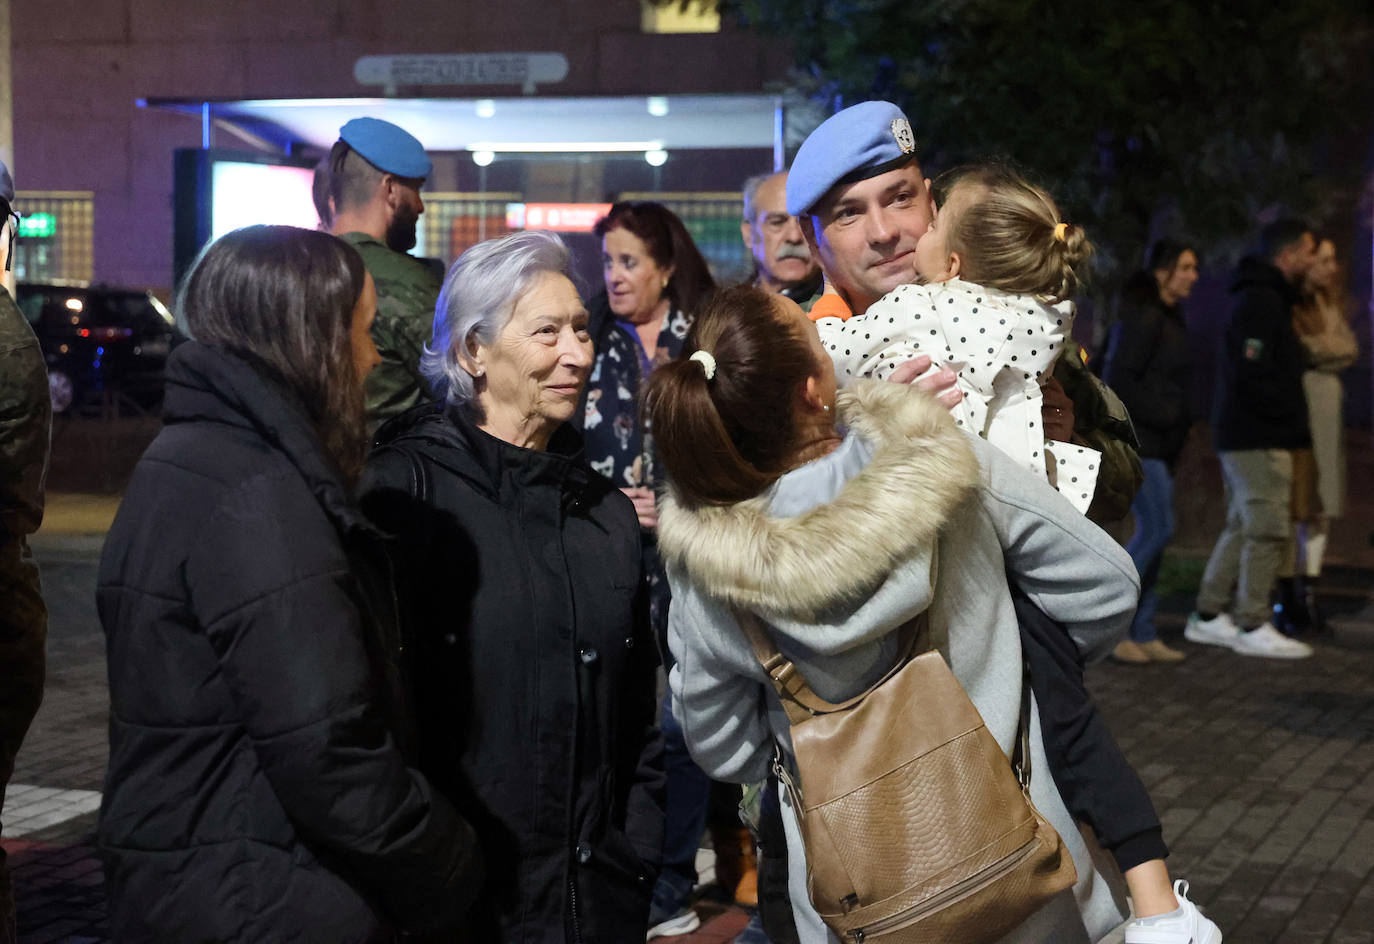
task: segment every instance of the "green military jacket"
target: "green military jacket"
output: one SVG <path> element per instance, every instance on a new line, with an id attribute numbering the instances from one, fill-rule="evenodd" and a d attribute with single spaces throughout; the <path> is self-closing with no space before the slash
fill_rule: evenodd
<path id="1" fill-rule="evenodd" d="M 382 361 L 369 375 L 365 385 L 369 426 L 373 431 L 386 420 L 435 396 L 420 373 L 419 364 L 424 345 L 431 335 L 435 307 L 441 284 L 440 279 L 428 264 L 410 255 L 394 251 L 372 236 L 356 231 L 340 236 L 358 250 L 376 285 L 378 308 L 371 332 Z"/>
<path id="2" fill-rule="evenodd" d="M 46 618 L 37 568 L 25 539 L 38 528 L 43 514 L 43 491 L 48 459 L 51 411 L 45 362 L 34 333 L 8 292 L 0 286 L 0 664 L 5 670 L 0 682 L 0 789 L 8 777 L 13 755 L 41 699 Z"/>

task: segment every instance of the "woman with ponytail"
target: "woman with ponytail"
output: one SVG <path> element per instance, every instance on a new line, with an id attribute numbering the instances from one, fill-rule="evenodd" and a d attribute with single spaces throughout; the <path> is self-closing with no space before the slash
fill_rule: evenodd
<path id="1" fill-rule="evenodd" d="M 933 642 L 1008 755 L 1016 736 L 1024 688 L 1022 610 L 1027 604 L 1055 623 L 1079 670 L 1050 705 L 1037 688 L 1033 700 L 1039 723 L 1030 724 L 1032 768 L 1055 774 L 1031 779 L 1034 804 L 1055 827 L 1077 867 L 1077 883 L 1024 923 L 1008 942 L 1098 941 L 1122 920 L 1119 891 L 1097 866 L 1074 820 L 1086 820 L 1123 867 L 1138 918 L 1125 929 L 1127 944 L 1220 944 L 1221 934 L 1186 898 L 1186 883 L 1171 885 L 1152 808 L 1125 807 L 1135 794 L 1090 794 L 1101 783 L 1118 783 L 1124 762 L 1082 687 L 1081 660 L 1104 656 L 1126 630 L 1139 584 L 1133 562 L 1117 544 L 1015 458 L 957 425 L 944 405 L 901 384 L 856 380 L 837 393 L 836 370 L 815 326 L 792 301 L 742 286 L 719 294 L 700 314 L 680 359 L 655 371 L 644 400 L 669 484 L 659 515 L 659 541 L 673 593 L 668 636 L 676 664 L 669 677 L 674 710 L 697 764 L 719 779 L 750 783 L 771 775 L 775 743 L 792 765 L 787 716 L 755 658 L 738 614 L 753 613 L 821 699 L 838 703 L 861 693 L 890 670 L 898 654 L 898 629 L 924 612 Z M 786 795 L 782 797 L 791 901 L 799 939 L 806 944 L 834 942 L 807 897 L 804 847 Z"/>

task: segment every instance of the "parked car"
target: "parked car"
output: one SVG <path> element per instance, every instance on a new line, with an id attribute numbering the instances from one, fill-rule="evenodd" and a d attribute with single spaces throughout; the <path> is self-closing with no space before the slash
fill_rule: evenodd
<path id="1" fill-rule="evenodd" d="M 155 409 L 162 399 L 165 361 L 173 345 L 181 339 L 169 310 L 150 292 L 76 282 L 20 283 L 17 287 L 17 302 L 39 338 L 47 364 L 50 394 L 55 414 L 77 410 L 109 393 L 121 408 L 129 402 L 145 410 Z"/>

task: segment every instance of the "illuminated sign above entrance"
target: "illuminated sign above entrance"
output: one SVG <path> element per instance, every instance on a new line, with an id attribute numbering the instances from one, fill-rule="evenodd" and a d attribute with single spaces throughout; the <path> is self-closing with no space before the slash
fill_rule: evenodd
<path id="1" fill-rule="evenodd" d="M 56 219 L 53 213 L 39 212 L 21 217 L 18 227 L 18 235 L 23 238 L 49 238 L 54 236 L 56 232 Z"/>
<path id="2" fill-rule="evenodd" d="M 562 232 L 590 232 L 595 223 L 610 212 L 611 204 L 569 203 L 507 203 L 506 208 L 507 227 L 514 229 L 544 230 Z"/>
<path id="3" fill-rule="evenodd" d="M 391 95 L 399 87 L 414 86 L 519 85 L 526 94 L 533 94 L 539 84 L 562 82 L 568 72 L 567 58 L 560 53 L 505 53 L 366 56 L 357 60 L 354 67 L 354 79 L 362 85 L 383 85 Z"/>

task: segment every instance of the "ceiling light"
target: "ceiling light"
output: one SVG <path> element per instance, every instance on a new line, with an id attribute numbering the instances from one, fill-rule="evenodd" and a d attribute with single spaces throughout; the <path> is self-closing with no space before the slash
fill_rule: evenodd
<path id="1" fill-rule="evenodd" d="M 660 148 L 646 150 L 644 157 L 645 161 L 652 166 L 659 167 L 663 165 L 668 158 L 668 152 Z"/>
<path id="2" fill-rule="evenodd" d="M 667 97 L 659 96 L 651 96 L 647 98 L 647 110 L 650 115 L 656 117 L 661 117 L 666 116 L 669 112 L 669 102 Z"/>
<path id="3" fill-rule="evenodd" d="M 593 152 L 640 152 L 660 149 L 664 146 L 662 141 L 616 141 L 514 142 L 481 141 L 467 144 L 469 151 L 485 150 L 500 153 L 570 153 Z"/>
<path id="4" fill-rule="evenodd" d="M 477 166 L 484 167 L 489 165 L 493 162 L 495 155 L 492 150 L 480 149 L 471 151 L 472 160 Z"/>
<path id="5" fill-rule="evenodd" d="M 494 117 L 496 110 L 496 105 L 494 100 L 490 99 L 482 99 L 475 102 L 475 113 L 478 118 L 489 118 Z"/>

